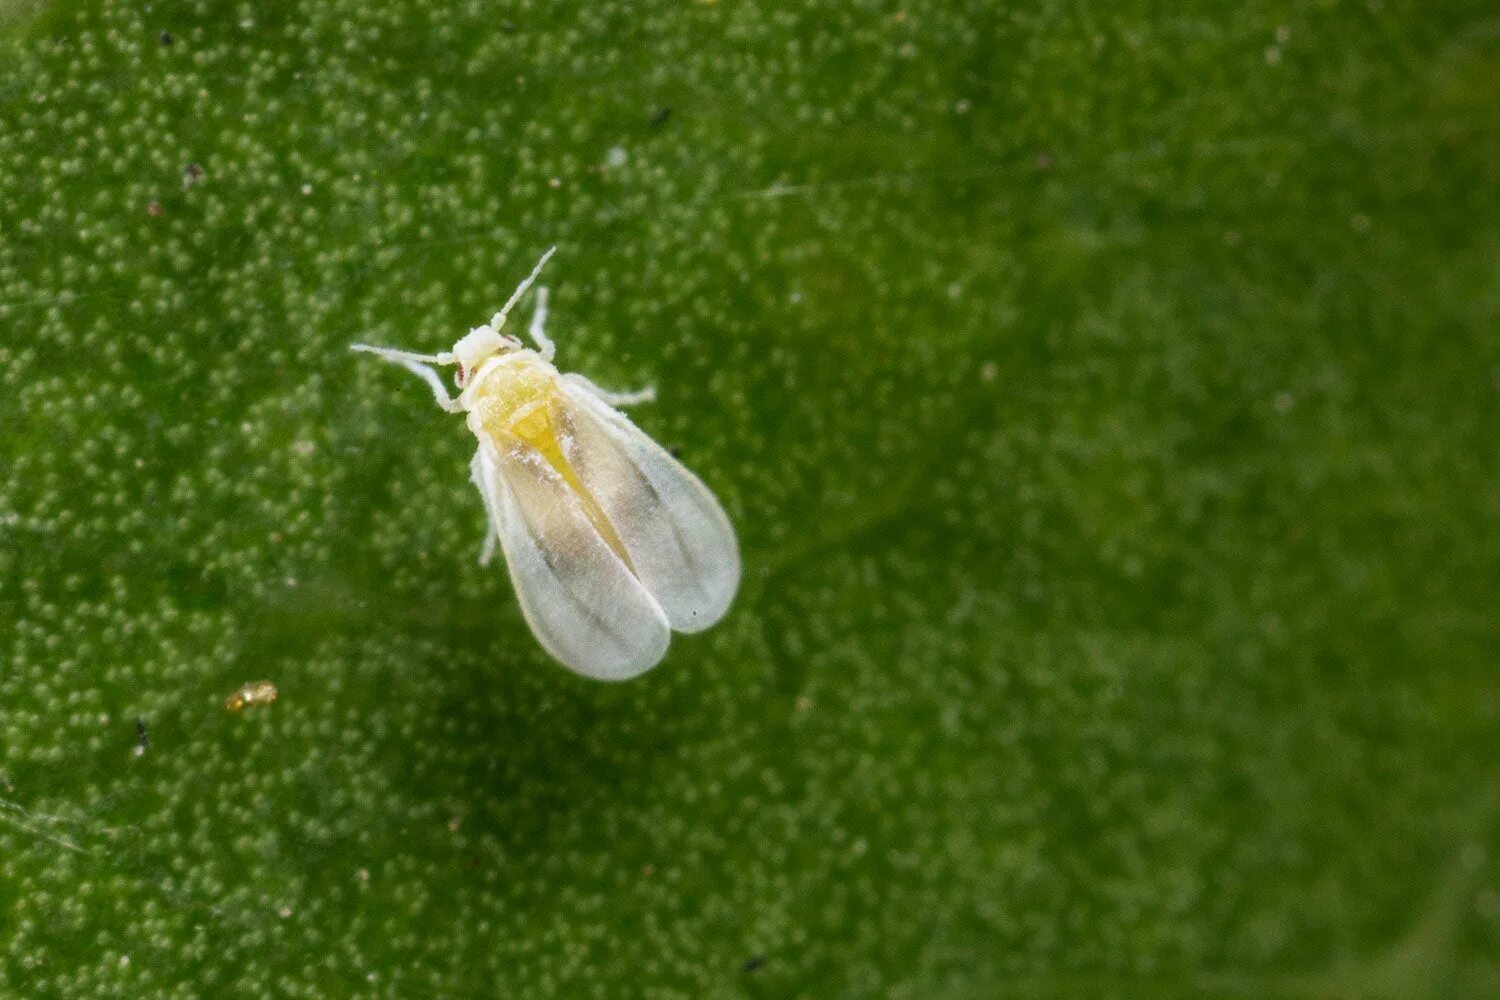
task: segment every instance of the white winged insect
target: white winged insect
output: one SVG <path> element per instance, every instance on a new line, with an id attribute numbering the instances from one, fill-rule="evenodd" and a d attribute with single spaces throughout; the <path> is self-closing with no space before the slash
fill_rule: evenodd
<path id="1" fill-rule="evenodd" d="M 547 252 L 490 322 L 470 331 L 448 351 L 430 355 L 361 344 L 352 346 L 409 369 L 430 384 L 439 405 L 449 412 L 467 412 L 467 424 L 479 441 L 470 472 L 484 502 L 489 524 L 479 561 L 488 563 L 499 540 L 524 617 L 543 648 L 579 674 L 603 680 L 624 680 L 644 672 L 663 659 L 672 631 L 699 632 L 721 620 L 738 588 L 741 568 L 736 538 L 725 512 L 704 483 L 615 408 L 654 399 L 654 390 L 616 394 L 601 389 L 581 375 L 560 373 L 552 363 L 554 345 L 544 332 L 548 290 L 539 287 L 529 334 L 538 349 L 527 349 L 518 338 L 500 333 L 508 314 L 537 277 L 556 248 Z M 451 397 L 433 365 L 456 365 L 457 398 Z"/>

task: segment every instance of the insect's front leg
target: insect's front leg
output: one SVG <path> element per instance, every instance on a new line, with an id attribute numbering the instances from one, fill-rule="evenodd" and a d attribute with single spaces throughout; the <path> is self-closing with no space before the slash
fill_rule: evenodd
<path id="1" fill-rule="evenodd" d="M 430 387 L 438 404 L 449 413 L 462 412 L 463 406 L 450 395 L 438 374 L 429 367 L 429 363 L 452 364 L 452 357 L 446 354 L 434 355 L 422 355 L 406 351 L 363 344 L 353 344 L 351 350 L 373 354 L 383 360 L 403 367 L 422 378 Z"/>

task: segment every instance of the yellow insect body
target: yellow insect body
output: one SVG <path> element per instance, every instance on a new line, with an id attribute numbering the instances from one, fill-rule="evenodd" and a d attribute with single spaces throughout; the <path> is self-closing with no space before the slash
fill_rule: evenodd
<path id="1" fill-rule="evenodd" d="M 616 553 L 629 564 L 628 554 L 602 509 L 564 454 L 555 419 L 566 419 L 565 403 L 558 390 L 558 372 L 552 365 L 531 352 L 516 352 L 491 360 L 476 374 L 470 387 L 461 398 L 468 409 L 468 426 L 481 440 L 514 437 L 540 454 L 563 478 L 580 502 L 589 521 Z M 572 428 L 564 427 L 562 433 L 570 433 Z"/>
<path id="2" fill-rule="evenodd" d="M 546 289 L 538 289 L 536 312 L 529 331 L 539 350 L 526 349 L 517 338 L 499 334 L 508 313 L 552 254 L 550 250 L 489 324 L 472 330 L 448 351 L 433 356 L 364 345 L 354 346 L 411 370 L 427 381 L 442 408 L 463 413 L 479 444 L 470 472 L 485 504 L 489 524 L 480 562 L 487 562 L 499 542 L 523 612 L 539 642 L 563 664 L 584 675 L 612 681 L 636 676 L 663 658 L 672 631 L 697 632 L 723 617 L 737 589 L 741 570 L 734 530 L 720 505 L 704 484 L 614 407 L 655 398 L 652 390 L 622 395 L 601 390 L 581 375 L 560 373 L 551 362 L 554 347 L 545 334 Z M 458 398 L 452 399 L 431 365 L 457 365 Z"/>

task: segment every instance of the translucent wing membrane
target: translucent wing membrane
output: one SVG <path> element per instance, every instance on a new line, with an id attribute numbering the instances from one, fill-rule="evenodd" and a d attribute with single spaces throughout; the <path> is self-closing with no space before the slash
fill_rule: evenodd
<path id="1" fill-rule="evenodd" d="M 711 626 L 724 615 L 738 587 L 741 567 L 735 534 L 724 511 L 705 484 L 621 414 L 599 399 L 585 379 L 564 374 L 559 381 L 560 394 L 553 398 L 553 420 L 564 453 L 577 478 L 607 516 L 640 582 L 660 606 L 673 630 L 696 633 Z"/>
<path id="2" fill-rule="evenodd" d="M 539 452 L 514 438 L 503 436 L 482 442 L 474 471 L 500 541 L 521 608 L 537 639 L 555 658 L 578 673 L 601 680 L 626 680 L 654 666 L 665 654 L 670 636 L 668 621 L 657 602 L 593 526 L 573 490 Z"/>

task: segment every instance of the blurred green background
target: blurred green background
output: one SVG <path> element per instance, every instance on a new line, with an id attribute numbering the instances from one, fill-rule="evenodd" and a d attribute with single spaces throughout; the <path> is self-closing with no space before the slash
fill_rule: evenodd
<path id="1" fill-rule="evenodd" d="M 1500 446 L 1500 17 L 1489 3 L 630 3 L 4 3 L 0 10 L 0 360 L 0 993 L 20 997 L 481 997 L 1494 996 L 1500 989 Z M 710 482 L 739 526 L 747 579 L 732 615 L 635 683 L 599 686 L 552 665 L 525 630 L 503 572 L 476 566 L 484 515 L 466 474 L 473 439 L 410 375 L 345 350 L 356 339 L 435 351 L 484 320 L 550 243 L 559 363 L 615 388 L 655 383 L 661 399 L 634 417 Z M 234 715 L 225 696 L 259 678 L 278 685 L 276 704 Z"/>

